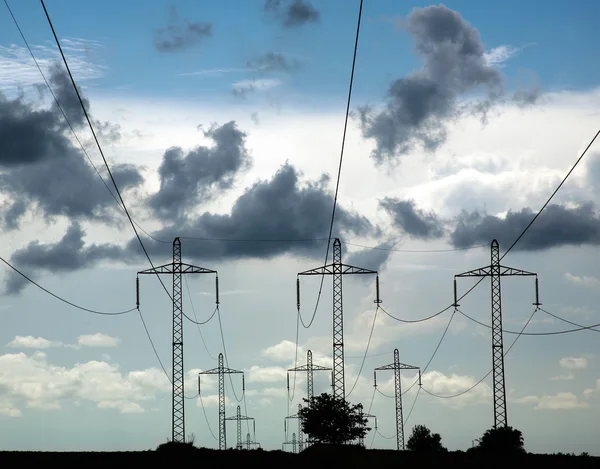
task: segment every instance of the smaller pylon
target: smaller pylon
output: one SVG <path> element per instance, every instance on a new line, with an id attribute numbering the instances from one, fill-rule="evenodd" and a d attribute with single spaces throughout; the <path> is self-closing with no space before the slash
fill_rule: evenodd
<path id="1" fill-rule="evenodd" d="M 306 365 L 298 366 L 294 368 L 288 369 L 287 378 L 287 382 L 288 396 L 289 394 L 290 387 L 290 383 L 289 372 L 307 372 L 307 398 L 310 402 L 314 394 L 314 380 L 313 371 L 331 371 L 331 368 L 313 364 L 313 358 L 312 351 L 308 349 L 307 354 L 307 361 Z"/>
<path id="2" fill-rule="evenodd" d="M 299 451 L 302 452 L 304 448 L 304 441 L 302 427 L 302 422 L 300 416 L 300 412 L 302 405 L 298 403 L 298 413 L 290 416 L 285 417 L 284 422 L 284 431 L 287 436 L 287 427 L 286 425 L 287 419 L 298 419 L 298 439 Z M 309 441 L 307 439 L 307 447 Z"/>
<path id="3" fill-rule="evenodd" d="M 237 423 L 237 439 L 236 450 L 243 450 L 242 433 L 242 421 L 247 420 L 245 421 L 253 420 L 253 426 L 254 435 L 255 433 L 255 422 L 254 418 L 246 416 L 241 416 L 241 406 L 238 404 L 236 414 L 235 416 L 225 418 L 225 421 L 230 420 L 235 420 Z"/>
<path id="4" fill-rule="evenodd" d="M 200 376 L 204 374 L 211 375 L 218 375 L 219 393 L 219 450 L 226 450 L 226 436 L 225 413 L 225 387 L 224 378 L 225 374 L 242 374 L 242 383 L 243 393 L 245 393 L 245 384 L 244 375 L 242 371 L 232 369 L 224 367 L 223 353 L 219 353 L 218 360 L 218 367 L 208 370 L 200 372 L 198 378 L 198 391 L 200 396 L 201 391 L 200 380 Z"/>
<path id="5" fill-rule="evenodd" d="M 360 414 L 361 418 L 365 418 L 369 419 L 370 418 L 374 418 L 375 420 L 375 425 L 374 429 L 377 430 L 377 417 L 374 415 L 367 413 L 361 412 Z M 359 444 L 363 446 L 364 446 L 364 439 L 365 437 L 364 436 L 359 438 Z"/>
<path id="6" fill-rule="evenodd" d="M 247 433 L 246 442 L 246 449 L 248 450 L 252 449 L 253 446 L 258 446 L 260 449 L 261 447 L 260 443 L 256 442 L 251 440 L 250 433 Z"/>
<path id="7" fill-rule="evenodd" d="M 421 386 L 421 373 L 419 367 L 404 364 L 399 362 L 399 352 L 397 348 L 394 351 L 394 362 L 391 364 L 379 367 L 374 369 L 374 387 L 377 388 L 376 371 L 389 370 L 393 370 L 394 372 L 395 391 L 396 423 L 396 429 L 397 451 L 405 450 L 403 412 L 402 405 L 401 372 L 402 369 L 419 370 L 419 386 Z"/>

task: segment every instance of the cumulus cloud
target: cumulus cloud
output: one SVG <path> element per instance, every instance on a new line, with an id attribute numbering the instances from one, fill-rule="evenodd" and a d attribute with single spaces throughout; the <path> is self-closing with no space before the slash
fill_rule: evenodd
<path id="1" fill-rule="evenodd" d="M 55 347 L 80 348 L 83 347 L 117 347 L 121 339 L 101 333 L 94 333 L 96 334 L 81 335 L 79 336 L 76 344 L 68 344 L 61 341 L 52 341 L 42 337 L 24 336 L 16 336 L 12 341 L 7 344 L 8 347 L 25 349 L 23 348 L 45 349 Z"/>
<path id="2" fill-rule="evenodd" d="M 562 368 L 573 370 L 578 370 L 587 368 L 588 362 L 586 358 L 582 357 L 567 357 L 560 359 L 559 363 Z"/>
<path id="3" fill-rule="evenodd" d="M 598 288 L 600 285 L 600 281 L 598 278 L 591 276 L 579 276 L 569 273 L 571 272 L 567 272 L 563 275 L 567 281 L 575 285 L 582 286 L 590 288 Z"/>
<path id="4" fill-rule="evenodd" d="M 78 338 L 78 346 L 95 347 L 117 347 L 121 339 L 100 333 L 95 333 L 97 334 L 81 335 Z"/>
<path id="5" fill-rule="evenodd" d="M 153 368 L 144 370 L 125 372 L 119 371 L 118 366 L 99 361 L 92 361 L 77 364 L 72 367 L 57 366 L 47 362 L 45 355 L 41 354 L 28 355 L 24 353 L 0 355 L 0 394 L 5 404 L 3 413 L 18 416 L 24 407 L 48 410 L 60 409 L 64 400 L 89 402 L 101 409 L 114 409 L 122 413 L 143 412 L 148 408 L 144 404 L 151 402 L 160 394 L 167 395 L 170 391 L 170 385 L 162 370 Z"/>
<path id="6" fill-rule="evenodd" d="M 287 375 L 287 371 L 284 367 L 274 366 L 263 367 L 254 365 L 247 370 L 249 382 L 275 382 L 284 383 Z"/>
<path id="7" fill-rule="evenodd" d="M 212 36 L 212 24 L 205 22 L 192 22 L 185 20 L 181 22 L 176 8 L 172 5 L 171 9 L 169 22 L 166 27 L 157 29 L 154 36 L 154 44 L 157 50 L 161 52 L 176 52 L 187 49 L 193 46 L 201 43 L 206 39 Z"/>
<path id="8" fill-rule="evenodd" d="M 320 18 L 320 14 L 308 0 L 265 0 L 264 7 L 264 11 L 274 15 L 277 20 L 285 27 L 296 27 L 313 22 L 317 22 Z"/>
<path id="9" fill-rule="evenodd" d="M 596 209 L 592 203 L 585 203 L 576 207 L 571 208 L 561 205 L 549 204 L 516 246 L 514 250 L 531 251 L 536 251 L 568 245 L 597 245 L 600 241 L 600 220 Z M 468 213 L 464 212 L 457 217 L 456 225 L 450 236 L 450 241 L 454 247 L 463 248 L 479 244 L 490 243 L 492 239 L 497 239 L 500 245 L 508 247 L 521 233 L 534 217 L 536 212 L 529 208 L 524 208 L 519 211 L 510 211 L 503 217 L 475 212 Z"/>
<path id="10" fill-rule="evenodd" d="M 280 86 L 282 82 L 278 79 L 272 78 L 260 78 L 256 79 L 236 81 L 232 86 L 232 94 L 237 97 L 241 98 L 245 98 L 252 93 L 259 91 L 267 91 Z"/>
<path id="11" fill-rule="evenodd" d="M 418 146 L 430 151 L 437 149 L 445 140 L 447 122 L 467 112 L 486 115 L 488 108 L 503 95 L 503 78 L 498 68 L 494 66 L 503 54 L 498 50 L 488 54 L 477 29 L 470 24 L 458 13 L 441 4 L 422 8 L 414 8 L 400 27 L 409 33 L 415 44 L 415 51 L 422 64 L 421 68 L 413 71 L 406 76 L 395 80 L 389 87 L 384 107 L 380 111 L 366 106 L 361 108 L 359 116 L 364 138 L 375 140 L 376 149 L 371 154 L 377 164 L 397 161 L 397 157 L 408 153 Z M 460 102 L 468 97 L 475 100 L 466 106 Z M 473 98 L 469 95 L 480 93 L 481 98 Z"/>
<path id="12" fill-rule="evenodd" d="M 7 344 L 8 347 L 15 348 L 27 348 L 44 349 L 54 347 L 62 346 L 61 342 L 50 341 L 50 340 L 41 337 L 25 336 L 16 336 L 12 341 Z"/>
<path id="13" fill-rule="evenodd" d="M 535 405 L 534 409 L 539 410 L 562 410 L 584 408 L 590 407 L 588 403 L 579 399 L 576 395 L 570 392 L 561 392 L 554 395 L 543 395 L 541 396 L 531 395 L 516 399 L 517 404 L 518 403 L 529 405 Z"/>
<path id="14" fill-rule="evenodd" d="M 173 232 L 182 237 L 194 237 L 207 238 L 201 243 L 194 243 L 186 247 L 186 258 L 208 260 L 217 259 L 224 260 L 250 258 L 269 259 L 279 255 L 288 254 L 307 256 L 323 256 L 324 241 L 305 241 L 312 239 L 323 239 L 327 234 L 323 229 L 330 224 L 333 197 L 327 187 L 330 178 L 324 174 L 319 180 L 302 183 L 300 174 L 292 164 L 285 163 L 270 180 L 259 180 L 246 190 L 234 203 L 229 213 L 219 214 L 205 212 L 195 218 L 187 218 L 172 226 L 167 226 L 152 235 L 160 239 L 173 239 Z M 336 230 L 341 236 L 352 235 L 364 235 L 376 233 L 376 229 L 367 218 L 338 205 L 336 212 Z M 149 240 L 146 245 L 150 252 L 159 255 L 170 256 L 170 246 Z M 282 242 L 232 242 L 227 240 L 231 239 L 278 240 Z M 132 249 L 137 240 L 133 239 L 128 243 Z"/>
<path id="15" fill-rule="evenodd" d="M 160 190 L 149 198 L 148 204 L 161 219 L 171 219 L 180 218 L 186 210 L 195 206 L 199 203 L 214 199 L 217 195 L 232 186 L 238 174 L 251 166 L 252 160 L 246 146 L 246 133 L 238 129 L 234 120 L 220 126 L 214 125 L 204 132 L 205 137 L 212 139 L 213 147 L 199 146 L 185 154 L 181 147 L 170 147 L 165 153 L 158 171 L 160 179 Z"/>
<path id="16" fill-rule="evenodd" d="M 417 208 L 414 200 L 400 200 L 396 198 L 386 197 L 378 203 L 392 216 L 394 226 L 410 237 L 425 240 L 440 238 L 445 235 L 444 222 L 434 212 L 426 212 L 421 209 Z"/>
<path id="17" fill-rule="evenodd" d="M 247 65 L 249 68 L 259 72 L 290 72 L 298 70 L 300 65 L 299 61 L 288 57 L 284 54 L 280 52 L 275 52 L 271 51 L 258 56 L 252 59 L 247 61 Z"/>
<path id="18" fill-rule="evenodd" d="M 47 270 L 60 273 L 65 273 L 89 267 L 102 260 L 111 260 L 125 259 L 130 256 L 121 247 L 110 244 L 95 244 L 85 245 L 83 238 L 85 233 L 78 222 L 72 222 L 63 237 L 57 243 L 41 243 L 37 241 L 30 242 L 26 247 L 16 250 L 11 257 L 11 264 L 15 265 L 19 270 L 26 270 L 36 272 L 42 270 Z M 29 284 L 27 280 L 16 272 L 11 271 L 6 277 L 5 284 L 6 293 L 15 294 L 20 292 Z"/>

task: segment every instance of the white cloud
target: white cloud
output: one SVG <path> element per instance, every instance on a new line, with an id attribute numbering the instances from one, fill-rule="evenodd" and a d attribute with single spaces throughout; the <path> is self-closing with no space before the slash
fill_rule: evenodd
<path id="1" fill-rule="evenodd" d="M 477 382 L 473 377 L 454 374 L 448 376 L 438 371 L 431 371 L 422 375 L 422 385 L 424 389 L 438 395 L 443 396 L 454 395 L 466 391 L 475 385 Z M 460 396 L 450 399 L 436 399 L 454 407 L 462 407 L 467 404 L 472 403 L 488 403 L 492 395 L 492 391 L 487 384 L 482 382 L 471 390 Z"/>
<path id="2" fill-rule="evenodd" d="M 284 368 L 275 366 L 265 367 L 255 366 L 250 367 L 248 371 L 248 382 L 277 382 L 286 383 L 287 370 Z"/>
<path id="3" fill-rule="evenodd" d="M 555 376 L 550 379 L 554 380 L 573 380 L 574 378 L 574 374 L 572 373 L 570 373 L 566 375 L 561 375 Z"/>
<path id="4" fill-rule="evenodd" d="M 288 340 L 282 340 L 281 342 L 275 345 L 268 347 L 261 352 L 261 355 L 274 361 L 282 363 L 283 362 L 287 363 L 295 361 L 296 351 L 296 343 Z M 299 358 L 305 355 L 304 351 L 299 345 L 298 350 L 298 356 Z"/>
<path id="5" fill-rule="evenodd" d="M 119 345 L 120 339 L 113 337 L 100 333 L 85 335 L 80 335 L 78 338 L 78 345 L 88 347 L 115 347 Z"/>
<path id="6" fill-rule="evenodd" d="M 123 373 L 119 371 L 118 366 L 99 361 L 92 361 L 77 364 L 70 368 L 49 364 L 42 355 L 29 356 L 24 353 L 0 355 L 0 386 L 5 389 L 3 396 L 6 401 L 0 403 L 0 412 L 15 414 L 23 407 L 51 410 L 62 408 L 62 400 L 90 401 L 100 408 L 111 408 L 124 412 L 138 412 L 143 410 L 141 403 L 154 400 L 159 393 L 169 393 L 170 384 L 161 370 L 154 368 Z"/>
<path id="7" fill-rule="evenodd" d="M 589 407 L 588 402 L 580 401 L 576 395 L 570 392 L 561 392 L 554 395 L 546 395 L 540 396 L 530 395 L 515 399 L 515 402 L 522 404 L 530 405 L 535 404 L 535 409 L 540 410 L 548 410 L 571 409 L 584 408 Z"/>
<path id="8" fill-rule="evenodd" d="M 561 367 L 568 369 L 583 369 L 587 368 L 588 362 L 586 358 L 582 357 L 567 357 L 560 359 L 559 363 Z"/>
<path id="9" fill-rule="evenodd" d="M 566 280 L 571 283 L 575 285 L 582 286 L 590 288 L 596 288 L 600 286 L 600 281 L 598 278 L 591 276 L 577 276 L 567 271 L 564 275 Z"/>
<path id="10" fill-rule="evenodd" d="M 521 49 L 510 45 L 502 45 L 497 47 L 496 47 L 489 50 L 484 53 L 484 58 L 488 65 L 492 65 L 501 66 L 509 59 L 517 53 Z"/>
<path id="11" fill-rule="evenodd" d="M 258 91 L 266 91 L 280 86 L 282 82 L 278 79 L 268 79 L 264 78 L 266 79 L 243 80 L 233 83 L 232 88 L 236 93 L 244 94 L 249 92 Z"/>
<path id="12" fill-rule="evenodd" d="M 7 344 L 8 347 L 15 348 L 28 348 L 45 349 L 53 347 L 59 347 L 63 345 L 61 342 L 50 341 L 50 340 L 41 337 L 25 336 L 16 336 L 12 341 Z"/>

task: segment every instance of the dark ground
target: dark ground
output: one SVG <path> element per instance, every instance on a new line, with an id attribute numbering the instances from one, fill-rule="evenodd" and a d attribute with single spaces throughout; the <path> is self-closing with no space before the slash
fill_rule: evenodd
<path id="1" fill-rule="evenodd" d="M 296 454 L 279 451 L 263 451 L 259 450 L 243 451 L 230 450 L 226 451 L 189 447 L 183 450 L 172 450 L 129 452 L 0 452 L 0 467 L 57 467 L 61 468 L 69 467 L 102 468 L 133 464 L 145 467 L 166 464 L 196 465 L 213 464 L 217 467 L 228 468 L 242 463 L 251 467 L 263 468 L 280 467 L 292 468 L 301 467 L 309 469 L 320 468 L 386 468 L 411 466 L 419 469 L 444 467 L 449 468 L 457 467 L 462 469 L 500 467 L 511 469 L 518 467 L 600 468 L 600 458 L 585 456 L 540 455 L 528 454 L 511 458 L 486 456 L 481 454 L 460 452 L 450 452 L 434 455 L 386 450 L 367 450 L 350 447 L 321 447 L 313 446 L 302 453 Z"/>

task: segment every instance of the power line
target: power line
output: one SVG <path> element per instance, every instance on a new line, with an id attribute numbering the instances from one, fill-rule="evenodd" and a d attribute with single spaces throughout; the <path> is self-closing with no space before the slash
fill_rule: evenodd
<path id="1" fill-rule="evenodd" d="M 89 127 L 114 187 L 117 194 L 130 223 L 133 229 L 137 239 L 145 255 L 153 269 L 155 268 L 153 263 L 137 231 L 136 227 L 123 199 L 117 185 L 98 139 L 78 88 L 77 87 L 59 40 L 44 2 L 44 0 L 40 0 L 53 35 L 69 77 L 78 99 Z M 157 272 L 156 274 L 157 278 L 170 299 L 173 300 L 170 294 Z"/>
<path id="2" fill-rule="evenodd" d="M 162 369 L 170 384 L 172 384 L 171 378 L 166 370 L 158 353 L 155 345 L 150 334 L 142 314 L 138 306 L 137 309 L 138 313 L 145 331 L 155 355 Z"/>
<path id="3" fill-rule="evenodd" d="M 218 441 L 218 439 L 215 435 L 212 429 L 208 418 L 206 412 L 205 408 L 200 391 L 199 390 L 198 395 L 201 405 L 203 413 L 206 423 L 213 438 L 217 441 Z"/>
<path id="4" fill-rule="evenodd" d="M 358 372 L 357 377 L 350 391 L 346 394 L 345 398 L 349 397 L 355 388 L 358 382 L 366 360 L 373 333 L 377 317 L 377 315 L 380 305 L 378 304 L 375 311 L 367 343 L 364 355 Z"/>
<path id="5" fill-rule="evenodd" d="M 471 250 L 489 246 L 487 244 L 477 245 L 461 248 L 436 249 L 424 250 L 413 250 L 393 248 L 387 248 L 379 246 L 366 246 L 361 244 L 346 242 L 344 244 L 367 249 L 396 252 L 411 253 L 430 253 L 453 252 Z"/>
<path id="6" fill-rule="evenodd" d="M 593 144 L 597 138 L 600 134 L 600 130 L 598 130 L 581 155 L 576 161 L 571 169 L 567 173 L 563 179 L 560 183 L 556 188 L 548 199 L 536 214 L 520 235 L 516 239 L 513 243 L 507 250 L 500 258 L 501 261 L 513 248 L 524 235 L 536 220 L 542 212 L 547 206 L 561 187 L 565 183 L 567 179 L 583 158 L 589 149 Z"/>
<path id="7" fill-rule="evenodd" d="M 219 326 L 223 349 L 223 353 L 225 360 L 225 362 L 228 369 L 229 365 L 227 352 L 224 337 L 224 335 L 219 306 L 218 308 L 218 304 L 216 309 L 217 315 Z M 243 398 L 238 398 L 233 383 L 232 379 L 230 374 L 228 372 L 230 384 L 234 395 L 237 402 L 241 402 Z"/>
<path id="8" fill-rule="evenodd" d="M 208 348 L 201 330 L 200 325 L 201 323 L 197 321 L 197 317 L 192 299 L 191 293 L 189 287 L 186 276 L 184 276 L 184 280 L 192 309 L 198 331 L 202 342 L 207 353 L 213 360 L 218 360 L 213 356 Z M 202 324 L 208 323 L 212 318 L 216 312 L 216 307 L 214 311 L 208 320 Z"/>
<path id="9" fill-rule="evenodd" d="M 587 326 L 580 326 L 576 329 L 564 330 L 560 331 L 540 332 L 520 332 L 502 329 L 503 333 L 518 335 L 531 336 L 543 336 L 558 335 L 575 332 L 579 332 L 585 330 L 590 330 L 596 332 L 600 332 L 600 331 L 592 328 L 596 327 L 600 327 L 600 323 Z M 475 319 L 460 310 L 457 309 L 458 312 L 468 319 L 476 323 L 489 329 L 493 327 Z M 551 316 L 561 319 L 557 316 L 553 315 Z M 542 308 L 538 308 L 545 312 Z"/>
<path id="10" fill-rule="evenodd" d="M 129 313 L 137 309 L 135 307 L 127 310 L 116 312 L 104 312 L 90 309 L 76 304 L 70 301 L 65 299 L 58 295 L 45 288 L 12 265 L 7 261 L 0 256 L 0 261 L 1 261 L 32 284 L 36 286 L 43 291 L 62 302 L 76 308 L 93 314 L 110 316 L 121 315 Z"/>
<path id="11" fill-rule="evenodd" d="M 447 396 L 441 396 L 431 392 L 426 389 L 422 387 L 425 392 L 430 395 L 434 397 L 445 399 L 449 399 L 458 397 L 463 395 L 469 392 L 480 384 L 492 373 L 493 369 L 491 369 L 488 373 L 472 386 L 469 388 L 459 393 L 453 395 Z M 531 315 L 523 327 L 521 331 L 522 333 L 533 318 L 535 314 L 540 308 L 536 308 Z M 504 354 L 505 357 L 514 346 L 523 334 L 519 334 Z"/>
<path id="12" fill-rule="evenodd" d="M 588 329 L 595 332 L 600 332 L 600 330 L 594 329 L 595 325 L 589 326 L 584 326 L 566 319 L 552 313 L 540 307 L 540 310 L 554 318 L 569 324 L 573 325 L 582 329 Z"/>

